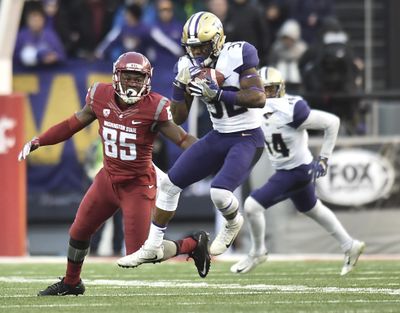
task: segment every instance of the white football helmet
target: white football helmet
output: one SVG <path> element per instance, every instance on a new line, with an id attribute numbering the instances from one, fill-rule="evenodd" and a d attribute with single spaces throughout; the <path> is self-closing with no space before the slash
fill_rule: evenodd
<path id="1" fill-rule="evenodd" d="M 209 12 L 203 12 L 194 13 L 186 22 L 183 28 L 181 42 L 185 48 L 188 55 L 200 65 L 205 66 L 209 66 L 219 55 L 225 42 L 225 37 L 222 23 L 217 16 Z M 203 55 L 200 59 L 193 54 L 192 48 L 206 45 L 208 44 L 211 46 L 207 55 Z"/>
<path id="2" fill-rule="evenodd" d="M 261 78 L 264 88 L 266 94 L 268 98 L 279 98 L 284 96 L 285 94 L 285 83 L 282 75 L 278 69 L 274 68 L 265 66 L 258 70 L 258 72 Z"/>

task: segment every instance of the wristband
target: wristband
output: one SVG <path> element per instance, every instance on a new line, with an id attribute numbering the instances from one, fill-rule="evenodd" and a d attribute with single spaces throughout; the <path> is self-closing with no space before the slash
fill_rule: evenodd
<path id="1" fill-rule="evenodd" d="M 181 88 L 174 83 L 173 88 L 172 100 L 176 102 L 183 102 L 184 100 L 184 89 Z"/>

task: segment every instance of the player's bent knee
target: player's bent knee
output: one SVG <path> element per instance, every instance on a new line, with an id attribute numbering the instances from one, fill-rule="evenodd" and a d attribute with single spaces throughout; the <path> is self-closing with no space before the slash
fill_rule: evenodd
<path id="1" fill-rule="evenodd" d="M 263 213 L 265 209 L 260 203 L 256 201 L 253 197 L 250 196 L 246 198 L 244 205 L 244 209 L 245 213 L 250 215 L 254 214 Z"/>
<path id="2" fill-rule="evenodd" d="M 211 198 L 216 208 L 221 211 L 223 215 L 228 215 L 235 212 L 238 208 L 238 201 L 231 191 L 225 189 L 215 188 L 211 188 L 210 192 Z"/>
<path id="3" fill-rule="evenodd" d="M 300 211 L 303 213 L 310 216 L 313 215 L 319 214 L 319 213 L 324 206 L 320 200 L 318 198 L 314 206 L 308 210 L 306 210 Z"/>
<path id="4" fill-rule="evenodd" d="M 165 177 L 161 182 L 156 201 L 156 206 L 161 209 L 167 211 L 175 211 L 178 204 L 180 194 L 182 190 L 181 188 L 177 186 L 172 183 L 168 176 L 165 176 Z"/>

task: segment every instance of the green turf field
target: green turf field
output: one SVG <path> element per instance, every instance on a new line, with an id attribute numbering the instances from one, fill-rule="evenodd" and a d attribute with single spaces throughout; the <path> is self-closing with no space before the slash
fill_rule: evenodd
<path id="1" fill-rule="evenodd" d="M 209 275 L 204 279 L 198 277 L 192 262 L 169 262 L 161 264 L 147 264 L 135 269 L 120 269 L 113 263 L 85 263 L 83 277 L 87 289 L 84 296 L 50 297 L 36 297 L 37 291 L 56 281 L 56 278 L 64 273 L 64 264 L 41 263 L 35 264 L 0 264 L 0 312 L 10 313 L 17 312 L 41 313 L 50 312 L 113 312 L 124 313 L 143 312 L 172 313 L 211 312 L 222 313 L 245 312 L 251 313 L 296 312 L 335 312 L 339 313 L 358 312 L 400 312 L 400 261 L 372 261 L 360 260 L 355 271 L 344 277 L 340 277 L 341 261 L 269 261 L 250 273 L 239 275 L 230 273 L 229 269 L 231 262 L 213 262 Z"/>

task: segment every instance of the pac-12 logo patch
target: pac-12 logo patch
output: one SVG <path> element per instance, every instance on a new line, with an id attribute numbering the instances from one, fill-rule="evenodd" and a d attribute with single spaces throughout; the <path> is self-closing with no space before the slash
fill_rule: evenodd
<path id="1" fill-rule="evenodd" d="M 103 109 L 103 113 L 104 117 L 106 117 L 107 118 L 110 114 L 110 109 Z"/>

